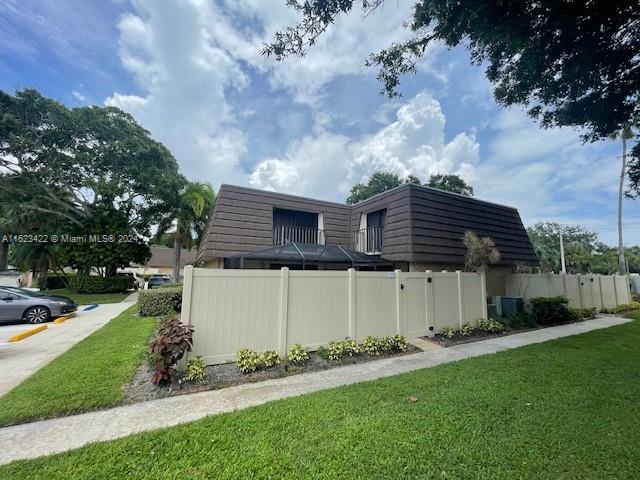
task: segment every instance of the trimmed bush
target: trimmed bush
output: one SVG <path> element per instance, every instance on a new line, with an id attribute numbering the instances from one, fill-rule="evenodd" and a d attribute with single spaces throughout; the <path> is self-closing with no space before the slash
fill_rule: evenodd
<path id="1" fill-rule="evenodd" d="M 236 362 L 238 367 L 241 372 L 246 374 L 254 372 L 259 369 L 262 365 L 262 359 L 260 355 L 255 351 L 248 349 L 242 349 L 237 352 L 236 357 Z"/>
<path id="2" fill-rule="evenodd" d="M 500 333 L 504 331 L 504 324 L 492 318 L 486 320 L 483 319 L 478 322 L 478 329 L 490 333 Z"/>
<path id="3" fill-rule="evenodd" d="M 536 326 L 535 320 L 531 314 L 526 312 L 515 312 L 508 315 L 503 321 L 506 327 L 517 330 L 518 329 L 528 328 L 532 328 Z"/>
<path id="4" fill-rule="evenodd" d="M 133 287 L 134 278 L 127 276 L 121 276 L 107 277 L 95 276 L 79 275 L 70 277 L 69 285 L 69 289 L 75 292 L 80 293 L 98 294 L 107 293 L 116 293 L 125 292 Z"/>
<path id="5" fill-rule="evenodd" d="M 61 275 L 53 274 L 49 274 L 46 279 L 40 277 L 37 282 L 37 287 L 41 290 L 64 289 L 69 286 L 69 277 L 75 276 L 75 274 L 68 274 L 68 278 Z"/>
<path id="6" fill-rule="evenodd" d="M 365 336 L 362 347 L 364 351 L 367 355 L 376 356 L 380 355 L 382 353 L 379 342 L 377 337 L 371 336 Z"/>
<path id="7" fill-rule="evenodd" d="M 363 353 L 362 347 L 354 340 L 346 338 L 343 343 L 344 347 L 344 353 L 351 357 L 359 355 Z"/>
<path id="8" fill-rule="evenodd" d="M 303 345 L 297 343 L 290 346 L 287 356 L 287 359 L 292 363 L 298 365 L 306 363 L 309 359 L 309 355 Z"/>
<path id="9" fill-rule="evenodd" d="M 344 342 L 340 341 L 330 341 L 328 344 L 328 358 L 331 360 L 340 360 L 345 352 L 345 346 Z"/>
<path id="10" fill-rule="evenodd" d="M 199 356 L 189 359 L 187 362 L 184 378 L 184 380 L 189 381 L 194 381 L 199 382 L 205 379 L 206 374 L 204 357 Z"/>
<path id="11" fill-rule="evenodd" d="M 276 351 L 271 350 L 264 352 L 261 356 L 261 361 L 265 368 L 270 368 L 276 365 L 280 364 L 280 359 L 279 355 Z"/>
<path id="12" fill-rule="evenodd" d="M 609 308 L 604 308 L 600 311 L 603 313 L 610 314 L 614 314 L 621 313 L 634 310 L 640 310 L 640 302 L 630 302 L 632 303 L 619 305 L 617 307 Z"/>
<path id="13" fill-rule="evenodd" d="M 531 313 L 536 323 L 540 325 L 554 325 L 567 322 L 573 319 L 568 307 L 568 299 L 559 295 L 558 297 L 539 297 L 531 299 L 530 304 Z"/>
<path id="14" fill-rule="evenodd" d="M 140 291 L 138 300 L 139 312 L 141 316 L 152 316 L 165 315 L 174 312 L 180 312 L 182 300 L 182 287 L 172 287 L 170 288 L 162 288 Z"/>
<path id="15" fill-rule="evenodd" d="M 582 320 L 591 319 L 595 318 L 597 311 L 595 307 L 591 308 L 573 308 L 569 307 L 569 311 L 573 320 L 577 321 Z"/>
<path id="16" fill-rule="evenodd" d="M 468 322 L 464 323 L 463 322 L 460 332 L 462 336 L 471 336 L 471 335 L 475 329 L 474 327 L 471 323 Z"/>
<path id="17" fill-rule="evenodd" d="M 445 326 L 446 327 L 442 327 L 440 331 L 440 335 L 446 338 L 453 338 L 455 334 L 455 330 L 453 328 Z"/>

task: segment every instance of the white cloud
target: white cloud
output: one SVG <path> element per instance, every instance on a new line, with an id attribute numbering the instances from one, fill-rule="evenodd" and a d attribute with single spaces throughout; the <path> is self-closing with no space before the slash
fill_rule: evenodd
<path id="1" fill-rule="evenodd" d="M 196 1 L 172 2 L 157 2 L 150 0 L 134 0 L 136 14 L 130 13 L 121 17 L 118 27 L 120 32 L 119 53 L 123 65 L 134 77 L 142 92 L 140 96 L 116 92 L 104 102 L 119 107 L 131 113 L 173 152 L 189 178 L 205 178 L 219 185 L 222 181 L 244 183 L 247 177 L 240 165 L 240 158 L 247 151 L 245 134 L 237 127 L 233 112 L 225 97 L 225 88 L 243 88 L 247 83 L 247 78 L 237 61 L 215 43 L 206 20 L 215 14 L 214 7 L 205 2 Z"/>
<path id="2" fill-rule="evenodd" d="M 319 195 L 323 198 L 342 200 L 351 185 L 366 180 L 371 173 L 377 170 L 391 171 L 403 177 L 412 174 L 426 180 L 433 173 L 457 173 L 472 183 L 475 178 L 475 167 L 479 160 L 479 146 L 472 134 L 460 133 L 447 143 L 444 134 L 445 118 L 439 103 L 426 93 L 421 93 L 401 106 L 396 113 L 396 120 L 374 134 L 353 140 L 321 130 L 291 145 L 283 159 L 267 159 L 259 163 L 251 176 L 251 185 L 258 188 L 268 188 L 283 191 Z"/>
<path id="3" fill-rule="evenodd" d="M 86 100 L 86 96 L 79 92 L 75 90 L 74 89 L 71 93 L 72 96 L 78 100 L 78 101 L 83 102 Z"/>
<path id="4" fill-rule="evenodd" d="M 600 232 L 602 240 L 612 244 L 615 240 L 617 191 L 620 166 L 611 142 L 585 144 L 581 141 L 579 132 L 569 128 L 543 130 L 520 109 L 501 110 L 496 116 L 493 123 L 495 136 L 487 145 L 489 153 L 475 171 L 479 178 L 475 189 L 478 196 L 500 202 L 518 208 L 526 225 L 539 221 L 556 221 L 562 223 L 580 224 Z M 630 238 L 637 239 L 640 232 L 637 214 L 630 208 L 633 204 L 631 200 L 625 200 L 625 228 L 630 234 Z"/>

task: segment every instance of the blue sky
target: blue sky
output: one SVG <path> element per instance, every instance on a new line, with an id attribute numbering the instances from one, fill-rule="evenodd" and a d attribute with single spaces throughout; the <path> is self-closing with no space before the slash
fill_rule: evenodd
<path id="1" fill-rule="evenodd" d="M 4 0 L 0 5 L 0 89 L 10 92 L 30 86 L 70 106 L 111 104 L 128 111 L 172 151 L 188 178 L 209 181 L 215 186 L 231 183 L 343 201 L 350 187 L 378 168 L 426 178 L 433 173 L 458 173 L 473 185 L 477 197 L 518 207 L 526 225 L 541 220 L 580 224 L 599 233 L 605 243 L 616 243 L 616 194 L 620 144 L 611 142 L 583 145 L 576 130 L 540 130 L 521 109 L 499 109 L 481 67 L 471 65 L 464 49 L 449 50 L 434 45 L 419 65 L 417 75 L 404 78 L 401 98 L 390 100 L 380 95 L 374 70 L 363 67 L 367 55 L 409 35 L 402 25 L 410 13 L 412 1 L 389 2 L 383 9 L 364 18 L 359 11 L 342 19 L 325 34 L 307 57 L 278 63 L 259 54 L 263 42 L 297 17 L 281 0 L 134 0 L 59 0 L 55 2 Z M 625 200 L 625 244 L 640 244 L 640 214 L 637 201 Z"/>

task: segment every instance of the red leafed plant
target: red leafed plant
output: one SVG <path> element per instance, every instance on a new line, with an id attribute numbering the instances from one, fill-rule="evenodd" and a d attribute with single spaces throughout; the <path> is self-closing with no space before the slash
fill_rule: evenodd
<path id="1" fill-rule="evenodd" d="M 155 385 L 170 384 L 176 372 L 175 366 L 187 351 L 190 351 L 192 346 L 192 338 L 194 330 L 192 326 L 182 324 L 178 318 L 174 317 L 163 321 L 156 335 L 150 343 L 150 352 L 155 368 L 152 381 Z"/>

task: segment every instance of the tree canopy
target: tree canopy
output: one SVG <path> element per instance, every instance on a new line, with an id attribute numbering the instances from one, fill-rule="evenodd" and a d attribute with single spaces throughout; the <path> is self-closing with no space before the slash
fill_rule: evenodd
<path id="1" fill-rule="evenodd" d="M 404 74 L 416 72 L 417 63 L 431 44 L 442 43 L 450 48 L 462 45 L 467 49 L 474 64 L 485 66 L 487 77 L 493 85 L 495 98 L 501 106 L 522 105 L 545 127 L 560 126 L 585 127 L 585 139 L 594 140 L 604 138 L 622 125 L 631 121 L 640 108 L 640 11 L 637 0 L 596 0 L 588 2 L 561 0 L 532 0 L 453 2 L 446 0 L 420 0 L 415 3 L 412 17 L 407 23 L 413 38 L 370 55 L 367 65 L 379 67 L 378 77 L 383 84 L 382 91 L 391 97 L 398 95 L 399 80 Z M 393 4 L 382 0 L 289 0 L 288 4 L 302 15 L 301 22 L 275 34 L 272 42 L 264 46 L 262 53 L 280 60 L 293 55 L 303 56 L 322 33 L 341 15 L 346 14 L 359 4 L 366 13 L 385 4 L 385 8 L 393 8 Z"/>
<path id="2" fill-rule="evenodd" d="M 566 225 L 553 222 L 538 222 L 527 229 L 529 237 L 539 259 L 543 270 L 561 272 L 560 236 L 562 230 L 565 253 L 566 268 L 569 273 L 590 273 L 611 274 L 616 272 L 618 267 L 618 254 L 616 249 L 607 245 L 600 241 L 597 234 L 577 225 Z M 640 246 L 625 248 L 625 254 L 630 272 L 640 272 Z"/>
<path id="3" fill-rule="evenodd" d="M 466 183 L 460 176 L 453 174 L 437 174 L 435 175 L 431 175 L 428 181 L 425 185 L 431 187 L 467 196 L 473 196 L 473 188 Z"/>
<path id="4" fill-rule="evenodd" d="M 17 91 L 13 96 L 0 91 L 0 178 L 3 188 L 3 201 L 14 205 L 14 212 L 20 212 L 20 218 L 14 218 L 13 233 L 31 232 L 76 235 L 127 235 L 137 240 L 126 245 L 97 245 L 59 244 L 49 249 L 73 267 L 103 267 L 110 272 L 133 261 L 143 262 L 149 253 L 141 238 L 150 236 L 150 228 L 169 207 L 167 200 L 171 193 L 179 191 L 185 183 L 173 156 L 128 114 L 114 107 L 82 107 L 70 109 L 54 100 L 44 97 L 33 89 Z"/>
<path id="5" fill-rule="evenodd" d="M 402 179 L 396 174 L 392 172 L 378 171 L 372 174 L 366 183 L 358 183 L 351 188 L 349 196 L 346 201 L 347 204 L 353 204 L 404 184 L 409 184 L 422 185 L 422 181 L 417 177 L 413 175 L 408 175 L 407 179 Z M 469 196 L 473 196 L 473 188 L 467 184 L 462 178 L 454 174 L 447 174 L 445 175 L 438 174 L 430 176 L 429 180 L 424 185 L 455 193 Z"/>

